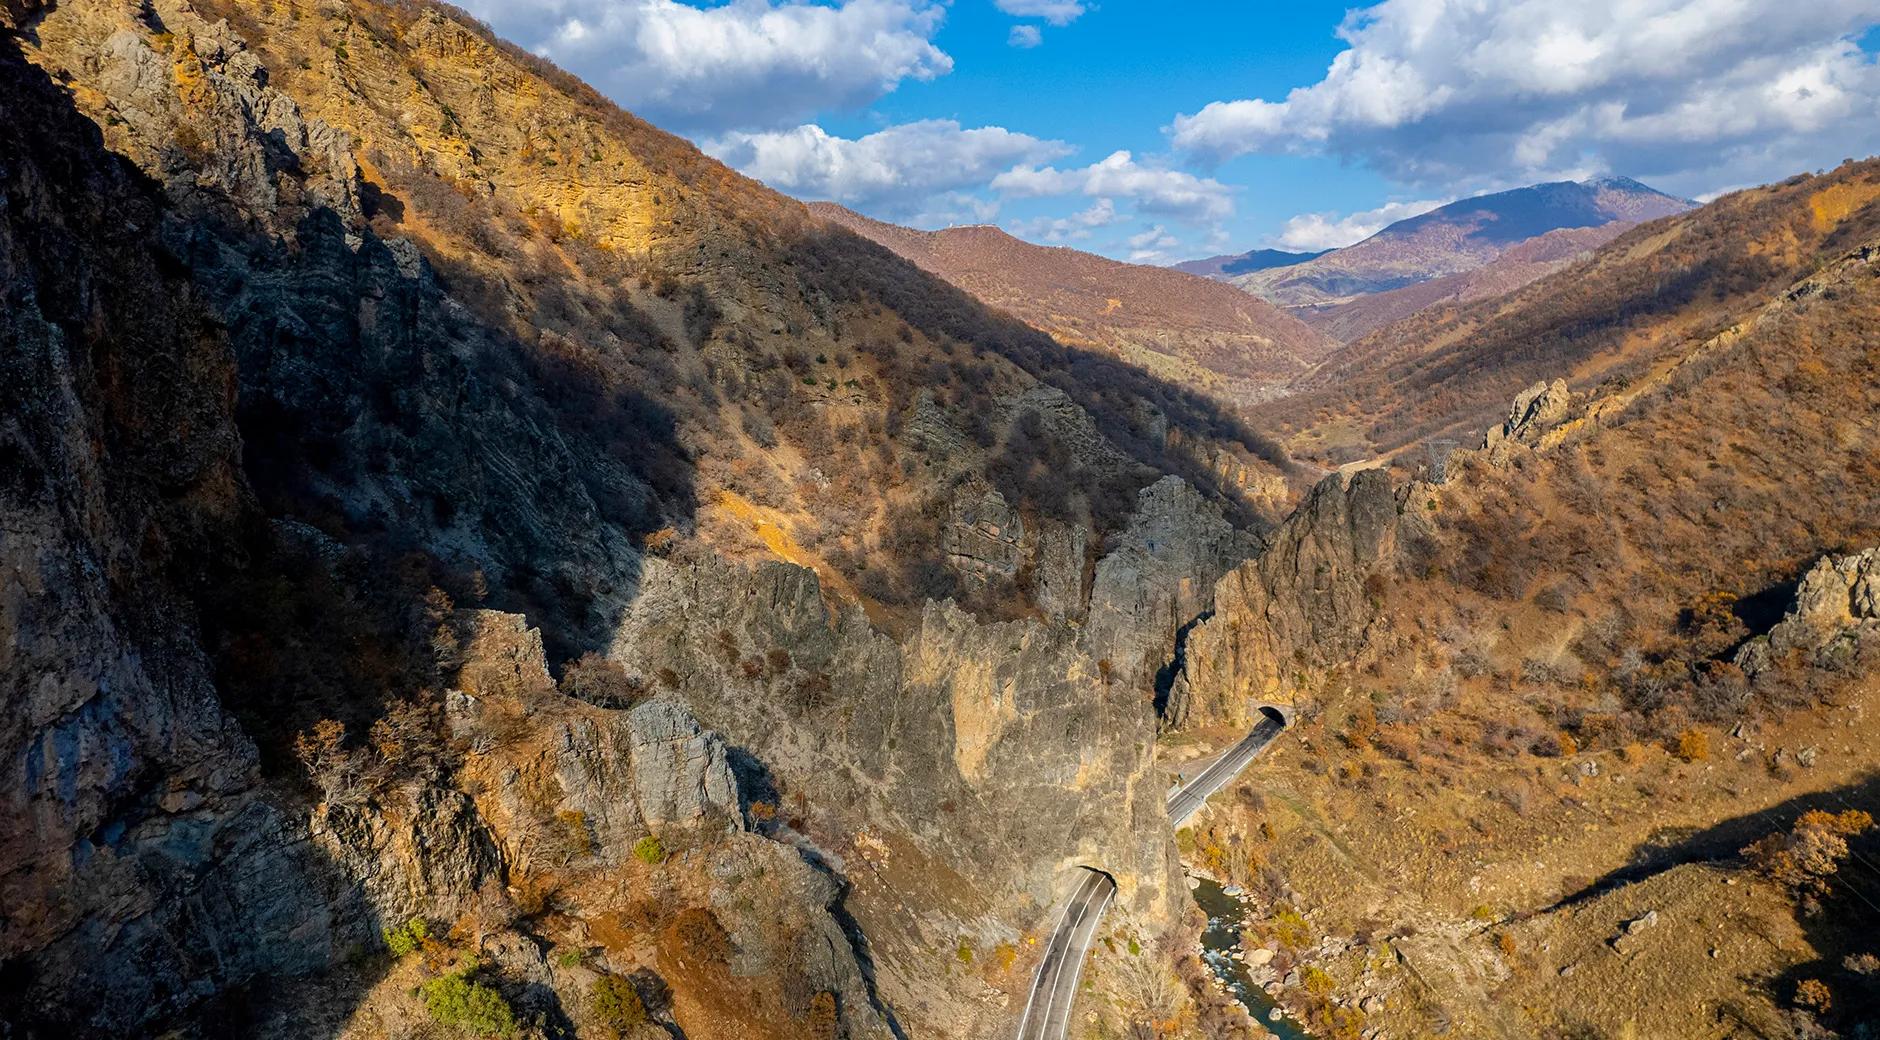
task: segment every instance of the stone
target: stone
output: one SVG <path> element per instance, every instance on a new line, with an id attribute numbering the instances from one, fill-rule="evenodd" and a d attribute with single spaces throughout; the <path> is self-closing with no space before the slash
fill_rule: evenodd
<path id="1" fill-rule="evenodd" d="M 1752 678 L 1767 669 L 1774 661 L 1796 651 L 1810 656 L 1819 663 L 1857 652 L 1863 643 L 1880 639 L 1880 548 L 1842 556 L 1825 556 L 1816 562 L 1799 582 L 1792 604 L 1783 617 L 1766 635 L 1752 639 L 1738 650 L 1733 662 Z"/>
<path id="2" fill-rule="evenodd" d="M 738 787 L 730 765 L 725 741 L 717 734 L 704 731 L 687 710 L 666 700 L 653 700 L 638 705 L 627 713 L 635 797 L 642 818 L 656 835 L 667 828 L 687 828 L 702 825 L 730 826 L 741 818 Z"/>

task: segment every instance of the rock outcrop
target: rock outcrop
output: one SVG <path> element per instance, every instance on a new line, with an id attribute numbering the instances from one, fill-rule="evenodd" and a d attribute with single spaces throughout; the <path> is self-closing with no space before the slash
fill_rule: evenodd
<path id="1" fill-rule="evenodd" d="M 1483 447 L 1490 450 L 1505 440 L 1533 443 L 1540 435 L 1566 418 L 1571 402 L 1571 395 L 1564 380 L 1556 379 L 1551 383 L 1537 382 L 1518 395 L 1512 403 L 1508 416 L 1500 426 L 1491 428 L 1485 436 Z"/>
<path id="2" fill-rule="evenodd" d="M 1178 888 L 1175 855 L 1162 805 L 1163 783 L 1153 767 L 1154 719 L 1141 689 L 1104 674 L 1087 635 L 1065 624 L 980 622 L 950 604 L 929 605 L 911 634 L 899 642 L 875 631 L 858 610 L 831 616 L 813 572 L 780 563 L 746 569 L 703 559 L 686 565 L 655 560 L 610 652 L 635 677 L 670 684 L 703 721 L 767 767 L 784 801 L 809 806 L 803 828 L 855 886 L 847 904 L 871 939 L 882 989 L 892 1005 L 933 1007 L 927 1020 L 970 1030 L 991 1031 L 1004 1013 L 959 1000 L 940 971 L 962 934 L 976 943 L 1016 942 L 1019 929 L 1042 930 L 1058 884 L 1084 864 L 1099 865 L 1118 879 L 1122 900 L 1155 919 L 1172 920 Z"/>
<path id="3" fill-rule="evenodd" d="M 1132 685 L 1147 686 L 1168 662 L 1179 630 L 1213 607 L 1215 584 L 1226 571 L 1260 551 L 1258 539 L 1231 526 L 1182 479 L 1167 476 L 1139 493 L 1137 511 L 1094 570 L 1087 625 L 1089 645 L 1115 676 Z"/>
<path id="4" fill-rule="evenodd" d="M 0 960 L 9 966 L 0 989 L 0 1019 L 30 1035 L 115 1035 L 260 974 L 290 974 L 323 965 L 348 940 L 343 892 L 326 901 L 327 878 L 302 829 L 262 792 L 255 749 L 220 703 L 190 593 L 242 550 L 237 536 L 257 518 L 240 469 L 240 444 L 231 415 L 233 359 L 211 317 L 194 301 L 176 256 L 154 239 L 160 204 L 137 173 L 98 147 L 97 130 L 0 35 L 0 251 L 0 608 L 0 769 Z M 256 942 L 254 936 L 295 936 L 293 942 Z"/>
<path id="5" fill-rule="evenodd" d="M 1290 704 L 1302 664 L 1334 664 L 1355 648 L 1374 613 L 1374 595 L 1366 583 L 1394 556 L 1400 509 L 1388 475 L 1379 470 L 1364 470 L 1350 476 L 1334 475 L 1321 480 L 1295 514 L 1282 524 L 1264 553 L 1227 574 L 1215 587 L 1213 614 L 1186 635 L 1182 669 L 1168 697 L 1165 714 L 1170 725 L 1224 721 L 1245 722 L 1261 703 Z"/>
<path id="6" fill-rule="evenodd" d="M 1852 555 L 1823 557 L 1809 570 L 1798 585 L 1792 606 L 1767 634 L 1751 640 L 1738 650 L 1733 661 L 1748 674 L 1755 677 L 1783 658 L 1799 653 L 1814 661 L 1829 663 L 1851 657 L 1864 642 L 1880 638 L 1880 549 L 1868 549 Z"/>

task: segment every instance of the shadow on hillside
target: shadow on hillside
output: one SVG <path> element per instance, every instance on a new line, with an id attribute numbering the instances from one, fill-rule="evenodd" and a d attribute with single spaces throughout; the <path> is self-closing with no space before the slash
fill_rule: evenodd
<path id="1" fill-rule="evenodd" d="M 1771 833 L 1787 830 L 1801 814 L 1818 809 L 1837 813 L 1849 808 L 1865 809 L 1880 818 L 1880 773 L 1872 773 L 1845 787 L 1794 797 L 1759 811 L 1732 818 L 1706 828 L 1664 828 L 1635 849 L 1630 862 L 1560 900 L 1549 911 L 1577 905 L 1626 884 L 1636 882 L 1682 864 L 1736 860 L 1742 848 Z M 1880 875 L 1867 883 L 1880 903 Z M 1880 857 L 1868 857 L 1872 863 L 1880 863 Z"/>
<path id="2" fill-rule="evenodd" d="M 956 342 L 1006 358 L 1040 383 L 1059 389 L 1090 415 L 1100 433 L 1145 469 L 1119 506 L 1125 514 L 1134 507 L 1133 491 L 1164 473 L 1177 473 L 1208 497 L 1223 504 L 1236 525 L 1274 523 L 1280 518 L 1264 515 L 1218 469 L 1217 460 L 1204 452 L 1207 441 L 1243 452 L 1291 478 L 1297 469 L 1282 445 L 1252 428 L 1241 416 L 1207 395 L 1173 384 L 1116 357 L 1059 343 L 1047 334 L 986 305 L 969 294 L 872 241 L 839 226 L 817 224 L 790 244 L 792 265 L 824 276 L 824 282 L 848 290 L 851 302 L 880 301 L 934 342 Z M 1092 503 L 1100 514 L 1104 504 Z"/>
<path id="3" fill-rule="evenodd" d="M 1848 1037 L 1872 1037 L 1880 1026 L 1880 827 L 1849 840 L 1850 855 L 1835 875 L 1828 879 L 1828 891 L 1813 910 L 1798 916 L 1799 924 L 1818 958 L 1784 972 L 1768 985 L 1777 1004 L 1792 1003 L 1802 983 L 1811 980 L 1825 984 L 1832 995 L 1831 1008 L 1819 1016 L 1822 1023 Z M 1880 802 L 1849 800 L 1852 805 L 1880 818 Z"/>
<path id="4" fill-rule="evenodd" d="M 45 600 L 63 614 L 25 644 L 90 646 L 87 629 L 104 628 L 122 666 L 85 659 L 57 662 L 19 683 L 91 685 L 84 703 L 62 718 L 19 718 L 0 751 L 24 771 L 5 805 L 33 807 L 6 820 L 13 856 L 37 843 L 64 855 L 51 905 L 8 905 L 9 943 L 0 962 L 0 1035 L 20 1040 L 155 1034 L 154 1022 L 184 1013 L 207 991 L 324 971 L 349 947 L 376 942 L 380 925 L 362 900 L 363 886 L 306 839 L 303 802 L 259 792 L 244 736 L 209 702 L 197 610 L 223 582 L 244 572 L 257 532 L 251 498 L 233 482 L 232 365 L 221 330 L 196 298 L 191 271 L 157 231 L 164 209 L 158 184 L 106 148 L 98 127 L 77 113 L 68 94 L 24 58 L 12 35 L 0 30 L 0 230 L 9 307 L 0 307 L 0 352 L 8 380 L 0 512 L 44 510 L 42 495 L 77 498 L 51 514 L 58 522 L 17 530 L 22 546 L 74 583 Z M 367 960 L 348 970 L 344 1009 L 383 976 L 383 965 Z M 298 1024 L 285 1036 L 337 1036 L 344 1014 L 334 1021 Z M 62 772 L 58 787 L 33 776 L 43 762 Z"/>

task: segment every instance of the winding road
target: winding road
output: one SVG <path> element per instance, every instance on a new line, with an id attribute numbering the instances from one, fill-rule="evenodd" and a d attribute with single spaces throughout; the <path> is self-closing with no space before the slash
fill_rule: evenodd
<path id="1" fill-rule="evenodd" d="M 1018 1032 L 1018 1040 L 1063 1040 L 1067 1035 L 1083 965 L 1103 913 L 1118 891 L 1112 877 L 1100 871 L 1086 867 L 1065 907 L 1037 969 Z M 1262 720 L 1248 735 L 1170 793 L 1166 804 L 1171 823 L 1179 828 L 1198 811 L 1208 798 L 1231 781 L 1285 729 L 1285 719 L 1276 709 L 1262 708 Z"/>

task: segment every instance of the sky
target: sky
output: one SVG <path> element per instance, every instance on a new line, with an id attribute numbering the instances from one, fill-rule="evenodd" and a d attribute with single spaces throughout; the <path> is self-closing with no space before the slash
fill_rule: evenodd
<path id="1" fill-rule="evenodd" d="M 1156 3 L 1139 0 L 742 0 L 472 0 L 462 5 L 510 39 L 560 64 L 629 109 L 770 186 L 805 200 L 832 199 L 876 218 L 923 228 L 993 222 L 1024 238 L 1154 264 L 1257 248 L 1312 250 L 1341 246 L 1454 198 L 1544 181 L 1620 174 L 1698 200 L 1880 151 L 1880 0 L 1390 0 L 1366 7 L 1318 0 Z"/>

